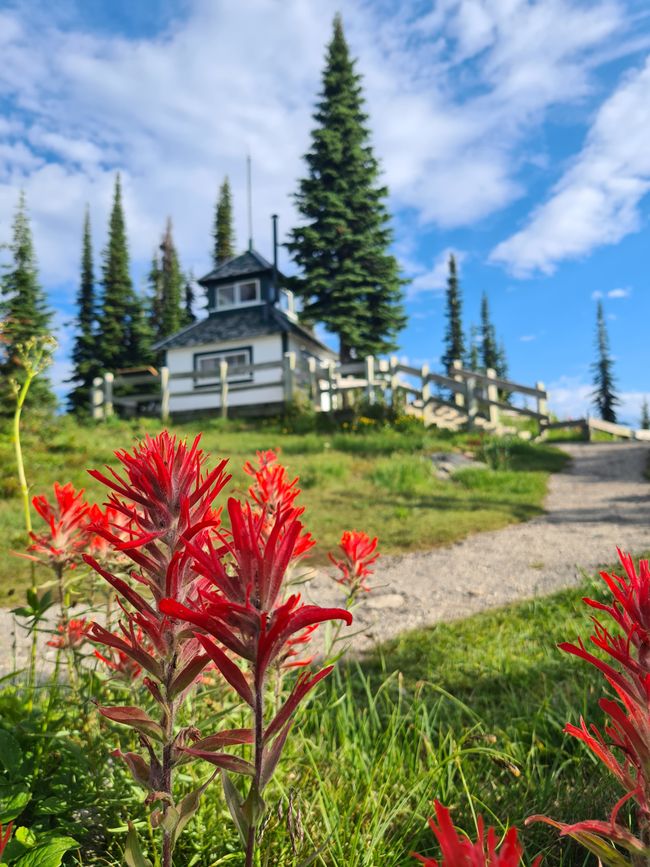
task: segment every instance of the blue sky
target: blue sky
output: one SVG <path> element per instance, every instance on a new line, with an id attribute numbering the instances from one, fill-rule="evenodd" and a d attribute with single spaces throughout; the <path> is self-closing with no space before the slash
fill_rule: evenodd
<path id="1" fill-rule="evenodd" d="M 115 171 L 122 171 L 134 279 L 140 288 L 168 213 L 172 218 L 183 266 L 203 274 L 209 266 L 210 233 L 216 189 L 227 172 L 234 187 L 238 240 L 245 245 L 245 154 L 253 158 L 254 238 L 259 251 L 270 255 L 270 213 L 279 212 L 283 232 L 296 220 L 290 197 L 304 168 L 301 158 L 308 146 L 312 110 L 334 13 L 339 9 L 365 86 L 375 149 L 383 165 L 394 220 L 395 250 L 411 283 L 407 290 L 408 327 L 401 337 L 401 354 L 418 363 L 439 358 L 443 331 L 446 260 L 451 250 L 459 257 L 466 325 L 477 321 L 481 292 L 488 292 L 496 326 L 506 345 L 512 377 L 527 383 L 543 379 L 559 415 L 581 415 L 588 403 L 597 297 L 604 301 L 622 400 L 621 417 L 635 423 L 643 395 L 650 392 L 650 347 L 643 328 L 650 319 L 648 280 L 650 157 L 650 8 L 644 0 L 318 0 L 147 0 L 26 1 L 0 4 L 0 239 L 7 240 L 19 188 L 26 189 L 43 280 L 56 311 L 61 347 L 53 378 L 65 378 L 79 260 L 84 203 L 90 204 L 96 260 L 103 248 Z"/>

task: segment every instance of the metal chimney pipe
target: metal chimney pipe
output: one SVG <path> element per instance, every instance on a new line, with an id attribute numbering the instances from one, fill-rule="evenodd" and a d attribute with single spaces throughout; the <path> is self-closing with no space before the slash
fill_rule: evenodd
<path id="1" fill-rule="evenodd" d="M 278 271 L 278 214 L 273 214 L 271 218 L 272 220 L 273 255 L 273 279 L 274 303 L 279 302 Z"/>

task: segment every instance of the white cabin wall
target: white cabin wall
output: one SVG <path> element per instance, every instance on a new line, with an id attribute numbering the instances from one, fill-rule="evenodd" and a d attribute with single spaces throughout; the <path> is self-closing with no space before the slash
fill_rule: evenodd
<path id="1" fill-rule="evenodd" d="M 277 361 L 277 368 L 270 368 L 266 370 L 253 371 L 253 380 L 246 385 L 259 384 L 260 388 L 248 388 L 240 391 L 236 391 L 236 383 L 230 383 L 228 398 L 228 406 L 263 405 L 283 402 L 284 398 L 283 385 L 273 385 L 282 379 L 282 341 L 280 333 L 252 338 L 248 338 L 171 349 L 167 350 L 167 364 L 171 377 L 178 373 L 188 373 L 187 378 L 178 379 L 170 378 L 170 413 L 217 409 L 221 407 L 220 394 L 194 387 L 194 380 L 191 375 L 194 369 L 194 357 L 196 353 L 219 352 L 245 347 L 252 347 L 252 363 L 256 364 Z M 192 391 L 192 395 L 182 395 L 178 393 Z"/>

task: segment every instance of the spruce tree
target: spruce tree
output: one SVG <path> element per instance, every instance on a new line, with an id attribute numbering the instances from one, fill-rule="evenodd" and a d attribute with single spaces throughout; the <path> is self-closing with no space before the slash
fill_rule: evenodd
<path id="1" fill-rule="evenodd" d="M 481 347 L 482 365 L 484 370 L 490 368 L 496 371 L 499 363 L 499 355 L 494 325 L 491 321 L 487 294 L 483 293 L 481 301 Z"/>
<path id="2" fill-rule="evenodd" d="M 88 410 L 90 405 L 90 396 L 93 379 L 98 375 L 100 370 L 96 348 L 97 337 L 96 332 L 96 305 L 90 215 L 87 207 L 85 214 L 83 229 L 80 283 L 77 298 L 76 335 L 71 355 L 73 366 L 73 372 L 70 381 L 76 384 L 68 396 L 68 407 L 70 411 Z"/>
<path id="3" fill-rule="evenodd" d="M 613 360 L 610 355 L 609 342 L 602 303 L 598 301 L 597 312 L 597 325 L 596 338 L 597 360 L 592 364 L 594 390 L 592 394 L 593 404 L 603 420 L 613 422 L 617 421 L 615 408 L 620 402 L 615 392 L 615 379 L 613 373 Z"/>
<path id="4" fill-rule="evenodd" d="M 644 397 L 641 408 L 641 416 L 640 425 L 641 429 L 646 430 L 650 429 L 650 410 L 649 410 L 647 397 Z"/>
<path id="5" fill-rule="evenodd" d="M 129 269 L 129 258 L 125 222 L 122 204 L 121 183 L 119 173 L 116 177 L 113 205 L 110 217 L 108 242 L 103 252 L 102 281 L 103 289 L 99 315 L 99 323 L 97 339 L 98 359 L 103 370 L 114 372 L 118 369 L 136 366 L 142 363 L 137 355 L 139 341 L 137 332 L 139 328 L 139 317 L 140 305 L 134 291 Z"/>
<path id="6" fill-rule="evenodd" d="M 392 238 L 386 204 L 387 188 L 380 183 L 380 168 L 372 149 L 362 93 L 361 76 L 357 73 L 345 39 L 341 18 L 337 15 L 334 20 L 333 36 L 328 46 L 321 90 L 314 115 L 316 126 L 312 133 L 310 150 L 305 157 L 309 173 L 300 182 L 295 199 L 302 223 L 291 231 L 287 246 L 302 274 L 292 280 L 292 288 L 303 301 L 302 318 L 308 322 L 321 322 L 339 338 L 341 361 L 396 349 L 396 336 L 406 323 L 402 303 L 402 284 L 397 261 L 388 251 Z"/>
<path id="7" fill-rule="evenodd" d="M 233 222 L 232 194 L 229 179 L 226 175 L 220 188 L 215 210 L 213 234 L 213 263 L 215 268 L 222 263 L 235 255 L 235 238 Z"/>
<path id="8" fill-rule="evenodd" d="M 165 231 L 160 246 L 161 255 L 160 266 L 160 289 L 161 293 L 159 317 L 155 334 L 155 340 L 160 340 L 176 332 L 181 328 L 184 321 L 184 307 L 183 303 L 184 281 L 173 239 L 171 218 L 168 218 Z"/>
<path id="9" fill-rule="evenodd" d="M 148 297 L 149 319 L 152 334 L 156 336 L 162 334 L 163 308 L 163 299 L 162 272 L 160 264 L 159 250 L 155 250 L 152 259 L 151 267 L 147 278 L 149 290 Z"/>
<path id="10" fill-rule="evenodd" d="M 194 288 L 194 277 L 191 270 L 185 278 L 184 299 L 183 325 L 188 326 L 196 321 L 196 316 L 193 309 L 196 298 Z"/>
<path id="11" fill-rule="evenodd" d="M 466 364 L 469 370 L 477 372 L 480 370 L 480 344 L 481 346 L 480 330 L 476 325 L 472 324 L 470 328 L 470 343 L 467 355 Z"/>
<path id="12" fill-rule="evenodd" d="M 450 373 L 452 369 L 452 363 L 456 360 L 463 360 L 465 356 L 465 348 L 462 324 L 462 297 L 458 277 L 455 257 L 452 253 L 449 258 L 449 271 L 446 295 L 446 309 L 447 325 L 444 339 L 445 351 L 442 357 L 442 362 L 446 371 Z"/>
<path id="13" fill-rule="evenodd" d="M 0 364 L 0 406 L 3 412 L 11 411 L 13 400 L 10 382 L 14 380 L 20 383 L 24 380 L 24 371 L 18 361 L 16 351 L 19 344 L 23 344 L 32 336 L 44 336 L 50 334 L 52 313 L 48 306 L 45 294 L 39 282 L 37 264 L 25 196 L 21 191 L 12 227 L 12 242 L 8 245 L 10 259 L 0 280 L 1 299 L 0 312 L 3 323 Z M 34 380 L 27 397 L 28 406 L 52 407 L 56 401 L 46 376 L 42 375 Z"/>

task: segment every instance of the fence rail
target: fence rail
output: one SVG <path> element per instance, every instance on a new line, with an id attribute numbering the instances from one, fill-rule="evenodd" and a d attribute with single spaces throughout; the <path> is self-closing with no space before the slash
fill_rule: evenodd
<path id="1" fill-rule="evenodd" d="M 548 425 L 547 394 L 541 381 L 533 387 L 497 377 L 494 370 L 479 372 L 465 369 L 460 362 L 454 362 L 448 374 L 433 372 L 426 363 L 420 367 L 401 363 L 396 357 L 385 359 L 370 357 L 343 364 L 299 357 L 295 352 L 288 352 L 276 361 L 231 366 L 223 359 L 216 370 L 204 371 L 193 370 L 172 372 L 167 368 L 108 373 L 94 380 L 91 396 L 91 406 L 94 419 L 106 419 L 113 414 L 116 406 L 134 409 L 155 407 L 164 422 L 169 419 L 173 399 L 210 395 L 219 396 L 218 404 L 212 404 L 225 419 L 233 407 L 231 396 L 238 393 L 259 391 L 261 396 L 251 399 L 250 405 L 265 403 L 264 389 L 280 389 L 284 403 L 289 405 L 300 394 L 319 411 L 332 411 L 349 406 L 350 393 L 363 394 L 370 404 L 381 400 L 394 406 L 404 406 L 409 414 L 420 415 L 427 424 L 441 424 L 441 411 L 445 409 L 445 424 L 499 430 L 503 412 L 537 420 L 541 426 Z M 506 402 L 504 395 L 535 399 L 535 408 Z M 269 382 L 258 379 L 257 373 L 276 373 Z M 183 382 L 192 382 L 191 388 L 177 390 L 174 386 Z M 140 387 L 149 385 L 148 392 Z"/>

